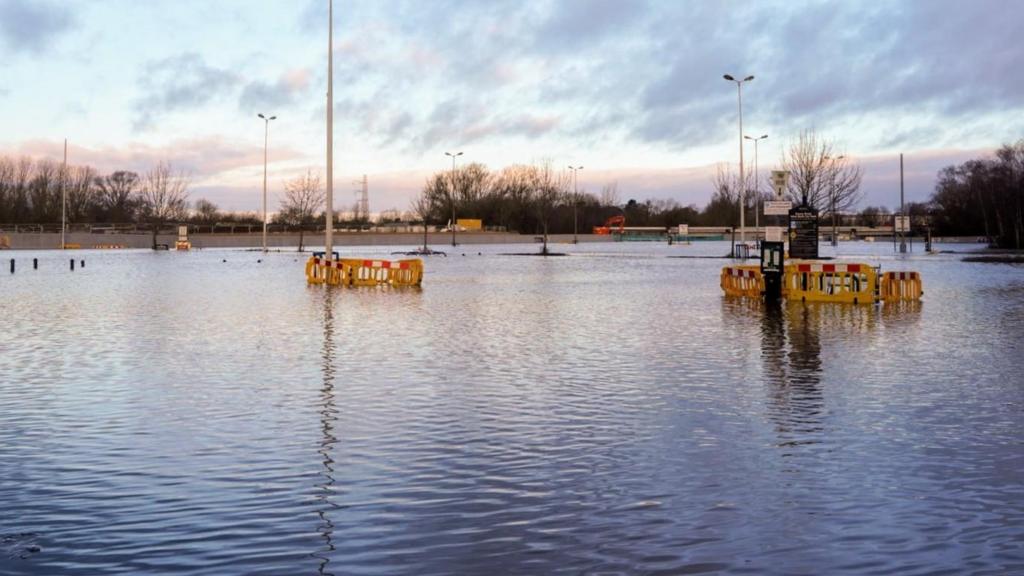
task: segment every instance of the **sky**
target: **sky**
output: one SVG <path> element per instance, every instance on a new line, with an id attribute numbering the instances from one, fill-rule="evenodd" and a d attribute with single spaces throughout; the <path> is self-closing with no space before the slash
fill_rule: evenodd
<path id="1" fill-rule="evenodd" d="M 803 130 L 813 130 L 857 162 L 864 172 L 862 205 L 899 205 L 899 153 L 905 154 L 907 200 L 926 201 L 941 167 L 985 155 L 1024 136 L 1024 41 L 1024 2 L 1017 0 L 823 1 L 629 0 L 335 0 L 335 199 L 339 210 L 355 203 L 355 180 L 368 176 L 371 210 L 406 209 L 431 174 L 452 167 L 444 152 L 464 152 L 459 162 L 480 162 L 495 170 L 513 164 L 551 161 L 555 166 L 582 165 L 578 185 L 591 193 L 616 182 L 621 200 L 668 198 L 702 207 L 711 196 L 711 178 L 720 163 L 738 164 L 739 140 L 736 85 L 721 76 L 756 76 L 743 87 L 743 133 L 770 136 L 758 145 L 758 166 L 763 173 L 778 167 L 782 151 Z M 191 199 L 207 198 L 226 210 L 256 210 L 261 202 L 265 124 L 256 114 L 277 115 L 269 128 L 270 211 L 275 209 L 286 181 L 306 171 L 325 172 L 327 37 L 327 0 L 0 0 L 0 154 L 58 158 L 67 137 L 70 164 L 88 164 L 103 172 L 124 169 L 143 171 L 162 160 L 191 174 Z M 753 146 L 747 143 L 746 162 L 754 160 Z"/>

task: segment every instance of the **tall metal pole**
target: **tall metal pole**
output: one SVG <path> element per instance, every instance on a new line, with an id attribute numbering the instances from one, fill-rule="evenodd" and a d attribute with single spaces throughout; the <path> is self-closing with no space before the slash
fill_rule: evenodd
<path id="1" fill-rule="evenodd" d="M 269 122 L 276 119 L 276 116 L 266 117 L 261 113 L 257 116 L 265 121 L 265 142 L 263 190 L 263 219 L 262 242 L 262 249 L 264 253 L 267 252 L 267 228 L 268 224 L 267 211 L 267 176 L 268 154 L 268 144 Z"/>
<path id="2" fill-rule="evenodd" d="M 754 185 L 755 197 L 755 241 L 760 242 L 760 233 L 759 216 L 761 209 L 762 198 L 760 194 L 759 179 L 758 146 L 759 141 L 769 136 L 765 134 L 756 138 L 749 136 L 744 136 L 745 139 L 754 141 L 755 147 L 755 180 Z"/>
<path id="3" fill-rule="evenodd" d="M 583 166 L 569 166 L 569 169 L 573 171 L 573 181 L 574 185 L 573 202 L 574 228 L 574 238 L 573 243 L 578 245 L 578 219 L 577 215 L 578 199 L 579 201 L 577 179 L 578 171 L 583 169 Z"/>
<path id="4" fill-rule="evenodd" d="M 329 0 L 329 31 L 328 54 L 328 79 L 327 102 L 327 131 L 326 146 L 327 164 L 326 171 L 327 177 L 326 196 L 325 231 L 325 258 L 329 260 L 333 259 L 333 0 Z"/>
<path id="5" fill-rule="evenodd" d="M 738 92 L 739 130 L 739 149 L 740 153 L 739 168 L 740 174 L 739 178 L 740 186 L 740 243 L 745 245 L 745 207 L 746 183 L 744 169 L 744 161 L 742 117 L 742 83 L 750 81 L 754 79 L 753 74 L 741 80 L 737 80 L 729 74 L 722 76 L 727 80 L 736 83 Z"/>
<path id="6" fill-rule="evenodd" d="M 62 213 L 61 242 L 61 250 L 65 249 L 66 245 L 65 238 L 66 230 L 66 187 L 67 165 L 67 140 L 65 137 L 64 146 L 63 164 L 61 178 Z"/>
<path id="7" fill-rule="evenodd" d="M 745 245 L 745 205 L 746 185 L 744 167 L 744 148 L 742 123 L 742 83 L 737 81 L 739 118 L 739 133 L 740 157 L 739 161 L 740 183 L 740 243 Z"/>
<path id="8" fill-rule="evenodd" d="M 900 153 L 900 212 L 901 220 L 905 221 L 906 213 L 905 215 L 904 196 L 904 168 L 903 153 Z M 905 231 L 901 229 L 900 234 L 900 253 L 906 253 L 906 235 Z"/>
<path id="9" fill-rule="evenodd" d="M 451 208 L 452 212 L 450 225 L 452 237 L 452 247 L 456 246 L 456 214 L 455 209 L 456 169 L 456 157 L 463 155 L 463 152 L 459 152 L 455 153 L 445 152 L 446 155 L 451 157 L 452 159 L 451 186 L 450 195 Z"/>

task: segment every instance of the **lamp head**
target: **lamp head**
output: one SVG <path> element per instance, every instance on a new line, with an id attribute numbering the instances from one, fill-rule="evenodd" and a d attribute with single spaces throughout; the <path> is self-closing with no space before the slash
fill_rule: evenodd
<path id="1" fill-rule="evenodd" d="M 723 78 L 729 81 L 735 81 L 734 77 L 728 74 L 724 74 L 726 75 L 723 75 Z"/>
<path id="2" fill-rule="evenodd" d="M 755 78 L 753 77 L 755 76 L 751 75 L 743 79 L 744 82 L 751 81 Z"/>
<path id="3" fill-rule="evenodd" d="M 262 113 L 258 113 L 258 117 L 262 119 L 265 119 L 264 115 Z"/>

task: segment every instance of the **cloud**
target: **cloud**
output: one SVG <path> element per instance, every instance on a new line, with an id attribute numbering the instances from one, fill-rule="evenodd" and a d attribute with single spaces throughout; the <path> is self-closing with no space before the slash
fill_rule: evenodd
<path id="1" fill-rule="evenodd" d="M 119 170 L 145 172 L 161 161 L 166 161 L 192 175 L 195 182 L 216 182 L 248 169 L 263 169 L 263 145 L 240 145 L 236 142 L 229 142 L 219 137 L 180 139 L 158 146 L 141 143 L 133 143 L 122 146 L 81 146 L 69 143 L 69 164 L 93 166 L 99 173 L 107 173 Z M 59 158 L 62 152 L 62 142 L 42 140 L 32 140 L 6 151 L 12 155 L 25 155 L 37 158 Z M 288 147 L 275 147 L 272 162 L 281 163 L 304 157 L 302 153 Z"/>
<path id="2" fill-rule="evenodd" d="M 303 68 L 286 71 L 276 82 L 253 81 L 246 85 L 242 91 L 239 102 L 240 109 L 248 112 L 266 109 L 282 108 L 293 104 L 297 97 L 305 93 L 310 86 L 311 74 L 308 69 Z M 277 114 L 272 109 L 269 113 Z"/>
<path id="3" fill-rule="evenodd" d="M 206 63 L 200 54 L 189 52 L 177 56 L 152 62 L 145 66 L 140 84 L 142 94 L 135 102 L 134 128 L 141 130 L 151 128 L 158 117 L 162 114 L 201 107 L 235 88 L 240 82 L 239 76 L 229 70 L 215 67 Z"/>
<path id="4" fill-rule="evenodd" d="M 71 29 L 77 18 L 66 3 L 58 4 L 40 0 L 0 0 L 0 41 L 13 52 L 41 53 L 54 44 L 57 37 Z"/>

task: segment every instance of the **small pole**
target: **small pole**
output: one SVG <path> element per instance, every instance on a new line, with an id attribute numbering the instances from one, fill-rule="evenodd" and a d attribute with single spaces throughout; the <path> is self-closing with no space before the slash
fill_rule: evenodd
<path id="1" fill-rule="evenodd" d="M 10 261 L 10 273 L 13 274 L 15 273 L 15 259 L 12 258 Z"/>
<path id="2" fill-rule="evenodd" d="M 904 171 L 903 152 L 900 155 L 900 196 L 901 202 L 900 213 L 901 219 L 906 217 L 904 203 Z M 906 235 L 902 229 L 900 232 L 900 253 L 907 253 Z"/>
<path id="3" fill-rule="evenodd" d="M 36 270 L 38 269 L 38 260 L 37 258 L 33 258 L 33 269 Z"/>
<path id="4" fill-rule="evenodd" d="M 85 261 L 84 259 L 80 261 L 80 267 L 83 268 L 85 267 Z"/>
<path id="5" fill-rule="evenodd" d="M 75 270 L 75 261 L 72 257 L 72 259 L 70 259 L 70 270 L 73 271 Z"/>

